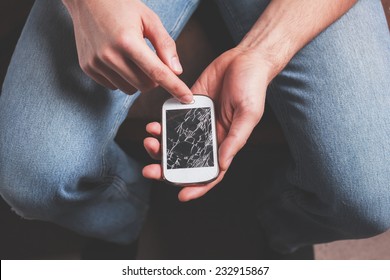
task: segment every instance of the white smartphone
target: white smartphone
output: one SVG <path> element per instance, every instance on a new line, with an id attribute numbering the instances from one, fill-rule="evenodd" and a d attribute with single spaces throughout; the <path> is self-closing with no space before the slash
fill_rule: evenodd
<path id="1" fill-rule="evenodd" d="M 173 98 L 169 99 L 163 104 L 162 111 L 162 160 L 163 178 L 170 183 L 177 185 L 203 184 L 211 181 L 218 177 L 219 172 L 216 131 L 214 105 L 212 99 L 204 95 L 195 95 L 192 104 L 183 104 Z"/>

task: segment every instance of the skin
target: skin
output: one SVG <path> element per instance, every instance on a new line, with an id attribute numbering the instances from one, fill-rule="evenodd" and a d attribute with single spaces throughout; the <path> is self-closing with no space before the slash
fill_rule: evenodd
<path id="1" fill-rule="evenodd" d="M 111 89 L 119 89 L 128 94 L 132 94 L 139 90 L 144 93 L 158 86 L 163 87 L 175 97 L 185 103 L 192 102 L 192 93 L 185 83 L 176 76 L 183 72 L 178 56 L 175 43 L 163 26 L 158 16 L 139 0 L 63 0 L 73 20 L 76 44 L 80 66 L 84 72 L 101 85 Z M 156 54 L 146 45 L 145 38 L 149 39 L 156 50 Z"/>
<path id="2" fill-rule="evenodd" d="M 174 42 L 168 39 L 162 27 L 150 27 L 154 24 L 160 25 L 156 15 L 138 0 L 63 0 L 72 16 L 75 27 L 76 40 L 82 69 L 98 82 L 111 88 L 126 88 L 130 85 L 142 91 L 159 85 L 184 102 L 184 96 L 191 97 L 191 92 L 208 94 L 215 102 L 217 110 L 217 134 L 219 145 L 220 174 L 216 180 L 206 185 L 184 187 L 179 194 L 179 201 L 187 201 L 201 197 L 222 180 L 234 157 L 244 145 L 263 115 L 267 87 L 272 80 L 286 65 L 297 52 L 321 32 L 349 10 L 358 0 L 309 0 L 273 0 L 240 43 L 236 47 L 225 52 L 211 63 L 204 71 L 190 90 L 175 76 L 181 73 L 181 69 L 173 67 L 172 59 L 178 58 Z M 161 125 L 157 123 L 149 123 L 145 129 L 154 137 L 149 137 L 144 140 L 144 146 L 152 158 L 161 159 L 160 150 Z M 144 167 L 143 174 L 146 178 L 161 180 L 162 170 L 160 164 L 152 164 Z M 142 41 L 144 36 L 151 40 L 157 51 L 154 56 Z M 131 35 L 138 39 L 129 42 Z M 106 67 L 99 67 L 101 61 Z M 123 78 L 115 80 L 116 75 Z"/>

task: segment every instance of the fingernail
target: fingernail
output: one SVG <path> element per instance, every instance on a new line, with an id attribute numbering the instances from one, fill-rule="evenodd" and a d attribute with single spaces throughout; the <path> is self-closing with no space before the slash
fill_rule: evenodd
<path id="1" fill-rule="evenodd" d="M 177 56 L 174 56 L 171 60 L 172 67 L 175 72 L 182 72 L 183 70 L 183 69 Z"/>
<path id="2" fill-rule="evenodd" d="M 186 95 L 182 97 L 181 100 L 183 103 L 192 103 L 193 99 L 193 96 L 191 95 Z"/>

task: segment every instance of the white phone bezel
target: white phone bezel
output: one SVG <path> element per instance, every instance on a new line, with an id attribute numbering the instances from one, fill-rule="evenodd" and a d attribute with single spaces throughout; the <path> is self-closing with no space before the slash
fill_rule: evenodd
<path id="1" fill-rule="evenodd" d="M 215 121 L 214 105 L 212 99 L 204 95 L 193 95 L 193 102 L 189 104 L 184 104 L 173 98 L 169 99 L 163 104 L 162 111 L 162 160 L 163 178 L 170 183 L 177 185 L 186 185 L 206 183 L 213 180 L 218 177 L 219 171 L 216 130 Z M 198 107 L 207 107 L 211 108 L 211 116 L 213 139 L 213 149 L 214 165 L 213 167 L 191 168 L 167 169 L 166 139 L 166 111 L 168 110 L 200 108 Z"/>

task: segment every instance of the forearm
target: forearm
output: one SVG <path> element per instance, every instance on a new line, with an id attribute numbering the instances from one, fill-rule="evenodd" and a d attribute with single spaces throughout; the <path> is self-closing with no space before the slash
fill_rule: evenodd
<path id="1" fill-rule="evenodd" d="M 297 52 L 315 37 L 350 9 L 358 0 L 272 0 L 264 12 L 241 42 L 239 48 L 247 50 L 253 50 L 259 54 L 267 56 L 266 58 L 274 68 L 269 75 L 271 79 L 279 73 Z"/>

